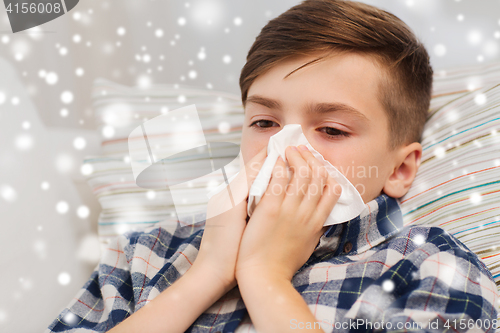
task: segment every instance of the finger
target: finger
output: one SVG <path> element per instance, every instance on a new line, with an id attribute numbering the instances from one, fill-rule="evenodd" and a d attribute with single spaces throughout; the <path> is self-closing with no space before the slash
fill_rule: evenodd
<path id="1" fill-rule="evenodd" d="M 240 171 L 237 176 L 233 179 L 229 185 L 229 190 L 225 192 L 223 190 L 220 194 L 225 197 L 225 201 L 232 204 L 233 200 L 236 205 L 237 204 L 243 201 L 245 201 L 248 196 L 249 190 L 258 173 L 264 162 L 267 156 L 267 146 L 265 146 L 244 165 L 240 169 Z M 229 191 L 233 198 L 232 202 L 229 197 L 229 195 Z"/>
<path id="2" fill-rule="evenodd" d="M 341 186 L 332 178 L 334 177 L 329 176 L 321 198 L 314 213 L 313 219 L 319 223 L 325 224 L 324 223 L 330 214 L 334 207 L 340 197 L 342 190 Z"/>
<path id="3" fill-rule="evenodd" d="M 327 182 L 328 177 L 328 173 L 325 167 L 322 162 L 318 160 L 306 146 L 300 144 L 299 150 L 302 155 L 310 167 L 312 171 L 312 178 L 308 188 L 308 191 L 306 195 L 306 200 L 302 201 L 302 205 L 306 205 L 308 207 L 303 207 L 309 210 L 315 209 L 320 199 L 323 194 L 323 190 Z"/>
<path id="4" fill-rule="evenodd" d="M 284 204 L 289 207 L 298 207 L 302 201 L 307 191 L 312 175 L 312 171 L 298 150 L 295 150 L 290 146 L 285 149 L 285 156 L 293 173 L 289 184 L 286 190 L 286 195 L 284 200 Z"/>
<path id="5" fill-rule="evenodd" d="M 267 146 L 264 146 L 256 155 L 251 158 L 249 162 L 245 164 L 245 170 L 247 179 L 247 183 L 249 187 L 250 188 L 252 184 L 260 170 L 267 156 Z"/>
<path id="6" fill-rule="evenodd" d="M 288 182 L 287 168 L 283 159 L 279 156 L 275 165 L 272 172 L 272 176 L 269 184 L 264 194 L 263 201 L 268 203 L 274 207 L 279 207 L 282 203 L 285 196 L 285 193 Z"/>
<path id="7" fill-rule="evenodd" d="M 299 151 L 313 171 L 317 171 L 312 175 L 315 177 L 321 177 L 326 179 L 328 177 L 328 173 L 322 162 L 317 158 L 313 155 L 313 153 L 309 150 L 307 146 L 303 145 L 299 145 Z"/>

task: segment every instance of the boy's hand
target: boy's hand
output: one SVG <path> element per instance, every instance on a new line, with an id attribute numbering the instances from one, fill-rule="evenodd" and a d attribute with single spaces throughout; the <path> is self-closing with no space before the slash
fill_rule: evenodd
<path id="1" fill-rule="evenodd" d="M 312 253 L 324 231 L 323 224 L 337 202 L 341 192 L 341 188 L 328 173 L 320 161 L 308 150 L 293 150 L 291 146 L 285 150 L 286 157 L 293 175 L 289 185 L 285 162 L 280 157 L 274 168 L 270 183 L 265 193 L 251 217 L 246 228 L 241 241 L 236 268 L 236 279 L 239 281 L 252 274 L 265 274 L 273 278 L 291 280 L 296 271 L 305 263 Z"/>
<path id="2" fill-rule="evenodd" d="M 235 273 L 235 266 L 241 238 L 246 225 L 247 211 L 247 200 L 249 190 L 259 171 L 267 155 L 267 145 L 262 150 L 253 157 L 250 161 L 240 168 L 240 172 L 231 182 L 228 186 L 231 193 L 231 198 L 229 195 L 229 191 L 226 189 L 212 196 L 209 200 L 207 208 L 207 218 L 199 252 L 194 264 L 198 269 L 198 271 L 217 277 L 228 291 L 236 286 Z"/>

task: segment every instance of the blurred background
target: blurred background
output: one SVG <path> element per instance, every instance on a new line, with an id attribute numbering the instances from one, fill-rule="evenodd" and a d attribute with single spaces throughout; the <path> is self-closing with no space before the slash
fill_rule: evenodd
<path id="1" fill-rule="evenodd" d="M 100 154 L 102 133 L 96 123 L 92 109 L 91 90 L 95 78 L 103 78 L 125 85 L 146 87 L 156 84 L 184 84 L 240 95 L 238 80 L 249 49 L 260 30 L 268 21 L 300 2 L 289 0 L 272 1 L 212 0 L 80 0 L 77 6 L 66 14 L 40 26 L 13 34 L 4 7 L 0 10 L 0 221 L 0 332 L 32 332 L 44 330 L 69 302 L 88 279 L 99 258 L 99 248 L 96 223 L 101 208 L 85 180 L 81 167 L 85 156 Z M 500 0 L 373 0 L 364 2 L 389 10 L 407 23 L 428 48 L 434 71 L 482 63 L 491 63 L 500 61 Z"/>

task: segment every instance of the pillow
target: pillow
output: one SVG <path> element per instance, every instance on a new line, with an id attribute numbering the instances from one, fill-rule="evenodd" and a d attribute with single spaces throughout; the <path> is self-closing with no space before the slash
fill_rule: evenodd
<path id="1" fill-rule="evenodd" d="M 188 211 L 193 212 L 179 216 L 174 206 L 172 196 L 168 189 L 145 189 L 136 185 L 130 163 L 128 144 L 128 135 L 144 121 L 191 104 L 195 104 L 207 142 L 222 142 L 240 145 L 241 129 L 243 122 L 243 109 L 239 96 L 223 92 L 175 84 L 165 85 L 156 85 L 146 89 L 121 85 L 102 78 L 94 80 L 92 91 L 92 97 L 95 120 L 102 135 L 102 156 L 87 156 L 84 161 L 82 171 L 87 174 L 87 182 L 100 203 L 102 210 L 98 218 L 98 233 L 100 241 L 105 244 L 113 237 L 129 230 L 137 230 L 149 227 L 160 221 L 168 220 L 174 223 L 184 219 L 187 224 L 195 214 L 204 214 L 206 206 L 201 205 L 184 207 L 184 212 Z M 176 185 L 176 190 L 182 190 L 189 196 L 200 193 L 199 188 L 204 185 L 214 189 L 220 182 L 210 182 L 210 177 L 199 180 L 194 180 L 183 185 Z M 233 177 L 239 170 L 239 159 L 235 158 L 225 169 L 227 177 Z"/>
<path id="2" fill-rule="evenodd" d="M 421 141 L 423 149 L 421 164 L 416 177 L 408 193 L 399 199 L 405 224 L 423 224 L 441 227 L 461 241 L 481 258 L 493 274 L 496 284 L 500 286 L 500 118 L 500 63 L 477 67 L 470 67 L 435 73 L 434 87 L 430 110 Z"/>

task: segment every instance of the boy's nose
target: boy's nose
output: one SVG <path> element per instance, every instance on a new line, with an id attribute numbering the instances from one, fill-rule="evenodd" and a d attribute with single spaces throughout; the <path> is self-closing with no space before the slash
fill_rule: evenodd
<path id="1" fill-rule="evenodd" d="M 308 135 L 309 130 L 304 121 L 287 121 L 282 124 L 282 128 L 280 131 L 284 129 L 286 126 L 293 125 L 300 125 L 302 130 L 302 132 L 308 141 L 310 140 L 309 136 Z"/>

